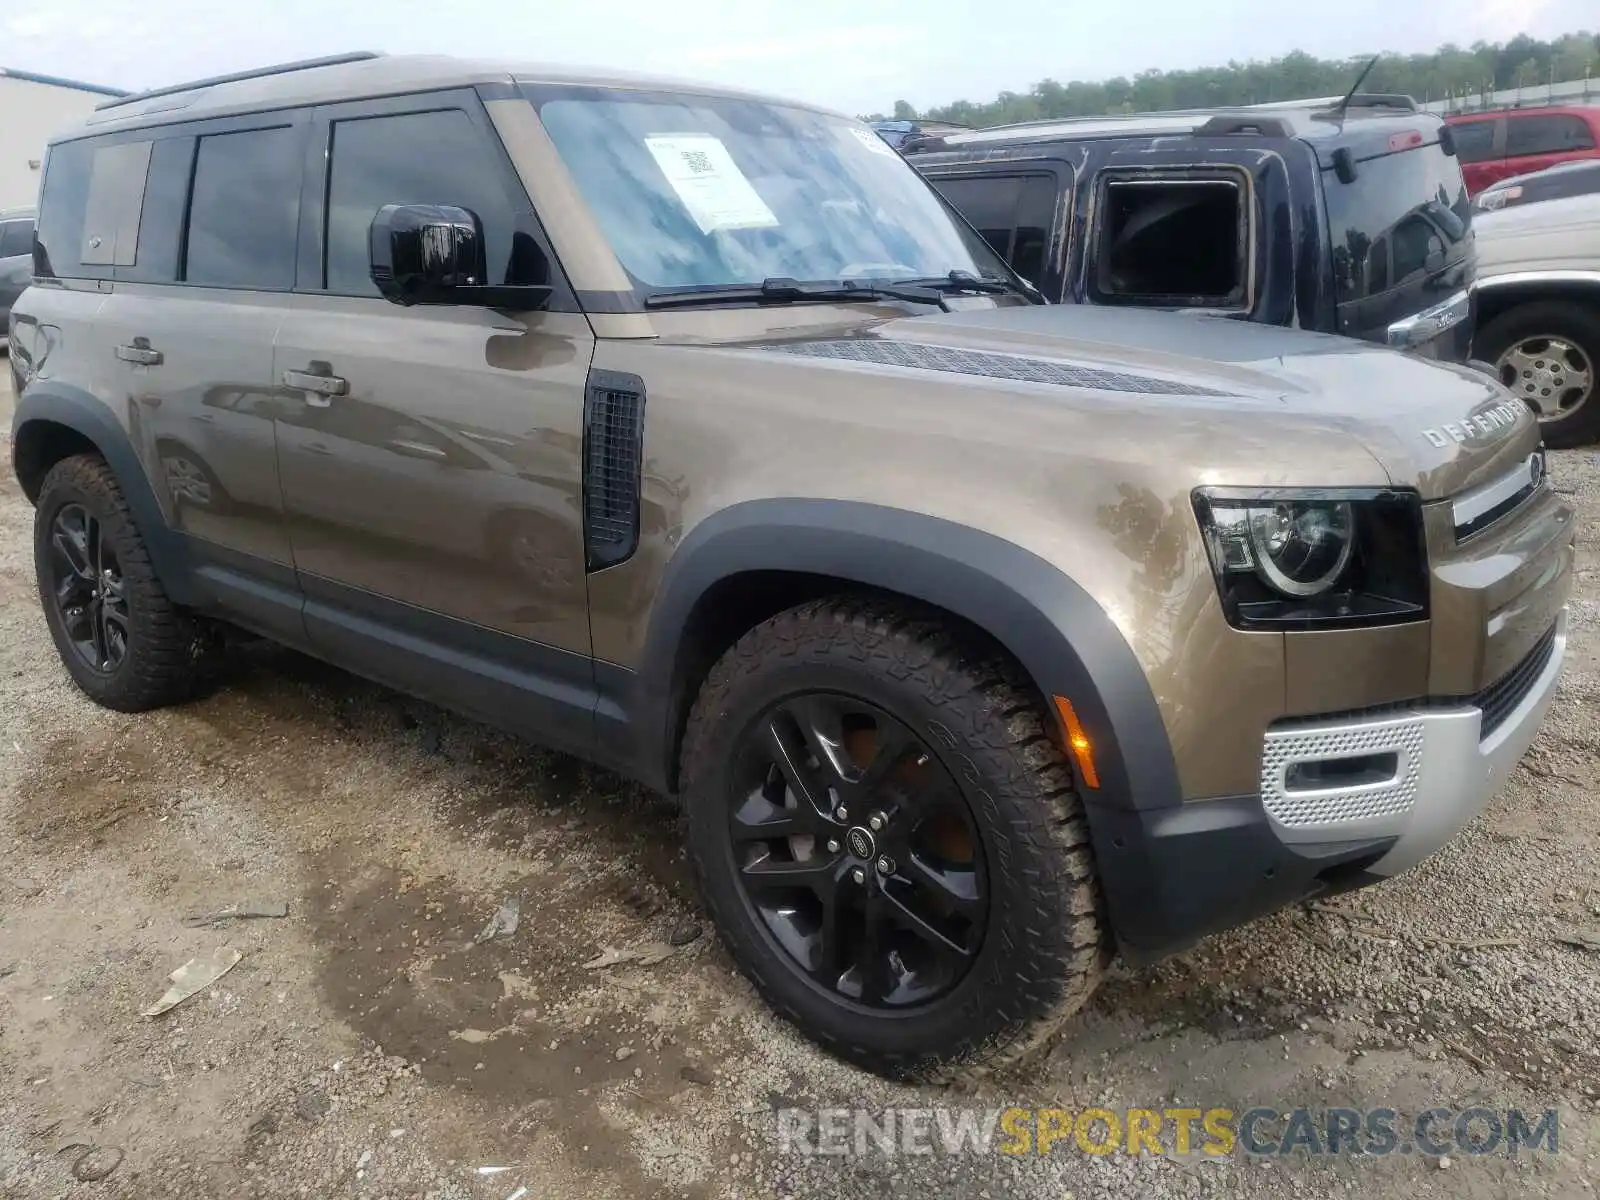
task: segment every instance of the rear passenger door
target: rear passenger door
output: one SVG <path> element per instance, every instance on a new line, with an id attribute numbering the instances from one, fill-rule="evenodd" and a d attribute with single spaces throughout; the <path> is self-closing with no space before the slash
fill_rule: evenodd
<path id="1" fill-rule="evenodd" d="M 1530 173 L 1564 162 L 1594 154 L 1596 150 L 1596 141 L 1590 125 L 1578 115 L 1560 113 L 1513 115 L 1507 116 L 1506 145 L 1506 175 Z"/>
<path id="2" fill-rule="evenodd" d="M 171 526 L 188 536 L 199 570 L 219 597 L 242 621 L 289 640 L 299 640 L 299 604 L 278 479 L 273 419 L 272 348 L 283 297 L 292 289 L 308 112 L 277 113 L 146 130 L 94 147 L 79 255 L 85 264 L 101 264 L 114 282 L 97 318 L 98 349 L 126 401 L 134 443 Z"/>
<path id="3" fill-rule="evenodd" d="M 274 376 L 295 395 L 278 422 L 283 488 L 308 633 L 330 656 L 379 679 L 478 713 L 486 703 L 536 709 L 538 691 L 589 683 L 589 633 L 582 533 L 580 468 L 585 388 L 595 339 L 562 279 L 523 190 L 476 92 L 464 90 L 324 107 L 314 111 L 299 260 L 299 290 L 278 329 Z M 391 204 L 455 204 L 478 216 L 487 249 L 491 284 L 550 284 L 556 288 L 549 310 L 512 312 L 465 305 L 398 306 L 380 295 L 370 276 L 370 230 L 378 209 Z M 483 674 L 520 672 L 516 700 L 499 700 Z M 547 724 L 556 741 L 576 712 L 553 704 Z"/>

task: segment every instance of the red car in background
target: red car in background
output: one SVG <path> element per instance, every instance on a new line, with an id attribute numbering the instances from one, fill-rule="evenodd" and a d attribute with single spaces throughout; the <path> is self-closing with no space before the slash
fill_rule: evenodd
<path id="1" fill-rule="evenodd" d="M 1451 115 L 1444 118 L 1452 130 L 1459 159 L 1470 196 L 1498 180 L 1578 159 L 1600 158 L 1600 106 L 1553 106 L 1511 109 Z"/>

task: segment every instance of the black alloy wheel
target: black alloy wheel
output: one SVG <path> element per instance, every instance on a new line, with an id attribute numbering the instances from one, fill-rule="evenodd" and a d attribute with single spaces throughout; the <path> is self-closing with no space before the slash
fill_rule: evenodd
<path id="1" fill-rule="evenodd" d="M 114 674 L 126 656 L 129 642 L 130 619 L 124 579 L 117 554 L 107 537 L 104 524 L 80 504 L 66 504 L 56 512 L 50 528 L 50 581 L 53 599 L 68 641 L 86 666 L 103 674 Z"/>
<path id="2" fill-rule="evenodd" d="M 728 816 L 728 850 L 746 901 L 795 971 L 831 997 L 873 1009 L 904 1010 L 940 999 L 962 982 L 978 956 L 988 919 L 988 889 L 982 843 L 971 811 L 949 770 L 905 724 L 866 700 L 834 693 L 806 692 L 787 697 L 755 717 L 735 747 Z"/>

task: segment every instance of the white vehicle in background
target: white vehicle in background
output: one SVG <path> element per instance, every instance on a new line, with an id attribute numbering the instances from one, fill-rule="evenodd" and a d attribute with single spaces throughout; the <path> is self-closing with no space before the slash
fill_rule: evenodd
<path id="1" fill-rule="evenodd" d="M 1534 203 L 1519 203 L 1473 215 L 1478 258 L 1477 283 L 1478 326 L 1474 343 L 1474 357 L 1492 364 L 1506 385 L 1533 408 L 1543 425 L 1545 442 L 1552 447 L 1572 447 L 1600 440 L 1600 397 L 1596 397 L 1600 365 L 1600 191 Z"/>
<path id="2" fill-rule="evenodd" d="M 1560 164 L 1538 171 L 1509 177 L 1494 183 L 1474 197 L 1472 205 L 1474 213 L 1497 211 L 1510 207 L 1570 197 L 1600 193 L 1600 160 L 1580 160 Z"/>

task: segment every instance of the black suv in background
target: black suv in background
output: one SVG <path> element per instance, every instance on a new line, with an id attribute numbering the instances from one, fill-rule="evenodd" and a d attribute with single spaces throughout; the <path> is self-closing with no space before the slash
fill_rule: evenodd
<path id="1" fill-rule="evenodd" d="M 1052 301 L 1198 310 L 1384 342 L 1442 360 L 1466 361 L 1471 337 L 1474 258 L 1468 195 L 1449 131 L 1437 117 L 1419 113 L 1409 97 L 1354 95 L 1347 102 L 1046 121 L 908 139 L 901 150 L 1010 263 Z"/>
<path id="2" fill-rule="evenodd" d="M 8 348 L 9 315 L 12 305 L 32 281 L 33 272 L 32 251 L 34 238 L 35 212 L 33 208 L 0 210 L 0 349 Z"/>

